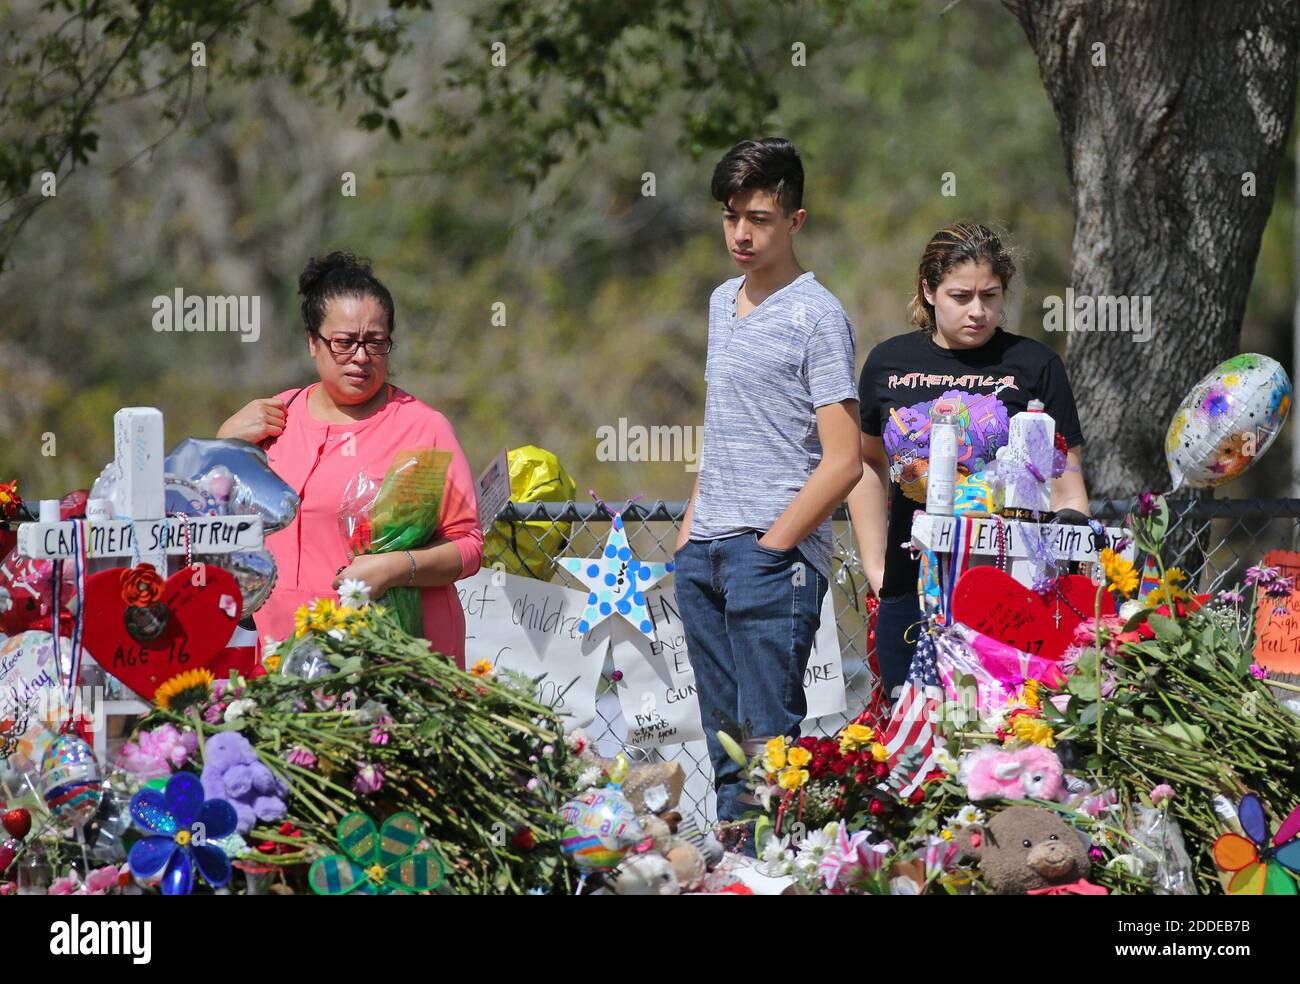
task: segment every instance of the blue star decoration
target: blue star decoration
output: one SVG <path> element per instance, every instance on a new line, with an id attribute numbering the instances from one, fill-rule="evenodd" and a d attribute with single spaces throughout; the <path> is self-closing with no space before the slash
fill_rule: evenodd
<path id="1" fill-rule="evenodd" d="M 654 640 L 654 626 L 646 605 L 645 592 L 673 570 L 675 566 L 672 562 L 642 562 L 632 557 L 621 513 L 615 513 L 610 533 L 602 555 L 594 558 L 563 557 L 556 560 L 558 564 L 589 588 L 587 606 L 577 628 L 585 634 L 605 619 L 617 613 L 626 619 L 649 639 Z"/>

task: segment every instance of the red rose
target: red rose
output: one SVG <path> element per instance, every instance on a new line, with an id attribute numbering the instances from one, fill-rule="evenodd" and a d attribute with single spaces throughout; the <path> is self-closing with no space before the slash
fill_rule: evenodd
<path id="1" fill-rule="evenodd" d="M 818 739 L 814 736 L 805 736 L 799 739 L 798 744 L 801 747 L 811 752 L 815 750 L 818 744 Z"/>
<path id="2" fill-rule="evenodd" d="M 909 802 L 913 805 L 918 805 L 924 800 L 924 790 L 919 787 L 913 791 L 909 798 Z"/>
<path id="3" fill-rule="evenodd" d="M 528 828 L 523 828 L 512 837 L 512 845 L 523 851 L 531 851 L 535 845 L 535 837 L 533 831 Z"/>
<path id="4" fill-rule="evenodd" d="M 832 755 L 838 753 L 838 744 L 835 740 L 828 738 L 823 738 L 818 741 L 818 751 L 823 755 Z"/>
<path id="5" fill-rule="evenodd" d="M 889 772 L 888 765 L 884 762 L 876 762 L 873 768 L 875 776 L 879 778 L 883 778 L 887 776 Z"/>
<path id="6" fill-rule="evenodd" d="M 834 774 L 838 776 L 842 776 L 846 774 L 849 767 L 847 762 L 842 757 L 829 762 L 829 770 Z"/>
<path id="7" fill-rule="evenodd" d="M 873 777 L 872 773 L 866 770 L 860 769 L 854 772 L 854 780 L 860 784 L 866 784 L 870 782 Z"/>
<path id="8" fill-rule="evenodd" d="M 885 807 L 884 803 L 877 799 L 873 799 L 868 806 L 869 812 L 874 816 L 879 816 L 885 812 Z"/>

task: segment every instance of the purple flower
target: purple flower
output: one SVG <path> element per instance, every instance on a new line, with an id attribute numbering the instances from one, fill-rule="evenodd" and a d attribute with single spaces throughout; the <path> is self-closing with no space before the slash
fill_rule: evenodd
<path id="1" fill-rule="evenodd" d="M 1261 680 L 1267 679 L 1268 675 L 1268 671 L 1264 668 L 1253 662 L 1249 668 L 1252 677 Z"/>
<path id="2" fill-rule="evenodd" d="M 1138 513 L 1141 518 L 1149 518 L 1156 510 L 1158 506 L 1158 494 L 1148 491 L 1141 493 L 1138 497 Z"/>
<path id="3" fill-rule="evenodd" d="M 1044 596 L 1053 591 L 1054 583 L 1052 579 L 1047 577 L 1035 578 L 1031 589 L 1037 594 Z"/>
<path id="4" fill-rule="evenodd" d="M 1294 577 L 1277 577 L 1265 584 L 1265 592 L 1268 597 L 1275 598 L 1285 598 L 1289 596 L 1294 589 Z"/>
<path id="5" fill-rule="evenodd" d="M 358 772 L 352 784 L 354 791 L 363 794 L 370 794 L 378 791 L 384 784 L 384 776 L 380 767 L 372 764 L 364 764 L 359 767 Z"/>
<path id="6" fill-rule="evenodd" d="M 376 727 L 371 730 L 369 738 L 370 744 L 378 746 L 383 746 L 388 744 L 390 739 L 389 733 L 381 727 Z"/>
<path id="7" fill-rule="evenodd" d="M 1094 863 L 1100 863 L 1104 858 L 1104 852 L 1098 847 L 1094 846 L 1089 849 L 1089 856 Z"/>
<path id="8" fill-rule="evenodd" d="M 1121 553 L 1129 547 L 1133 541 L 1130 537 L 1122 537 L 1115 545 L 1113 549 L 1115 553 Z"/>
<path id="9" fill-rule="evenodd" d="M 294 746 L 289 752 L 286 757 L 289 763 L 305 768 L 314 768 L 317 762 L 317 758 L 311 751 L 300 746 Z"/>
<path id="10" fill-rule="evenodd" d="M 1267 585 L 1278 577 L 1279 571 L 1275 568 L 1261 565 L 1257 565 L 1248 568 L 1245 573 L 1245 584 L 1249 586 L 1260 585 Z"/>
<path id="11" fill-rule="evenodd" d="M 203 713 L 203 718 L 206 723 L 216 725 L 222 723 L 225 709 L 227 705 L 221 702 L 210 705 Z"/>
<path id="12" fill-rule="evenodd" d="M 1238 605 L 1244 603 L 1244 596 L 1240 591 L 1234 590 L 1225 590 L 1218 592 L 1216 596 L 1218 600 Z"/>

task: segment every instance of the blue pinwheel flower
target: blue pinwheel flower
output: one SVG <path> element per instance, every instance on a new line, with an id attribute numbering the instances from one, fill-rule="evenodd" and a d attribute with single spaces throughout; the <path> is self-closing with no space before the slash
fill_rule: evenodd
<path id="1" fill-rule="evenodd" d="M 128 856 L 128 865 L 133 875 L 148 879 L 161 875 L 161 891 L 167 895 L 188 895 L 193 890 L 195 865 L 209 885 L 220 889 L 231 878 L 231 865 L 224 851 L 213 843 L 235 832 L 238 817 L 232 805 L 224 799 L 205 799 L 200 779 L 190 772 L 178 772 L 172 776 L 163 792 L 148 788 L 140 790 L 131 799 L 130 812 L 134 821 L 147 835 L 132 846 Z"/>

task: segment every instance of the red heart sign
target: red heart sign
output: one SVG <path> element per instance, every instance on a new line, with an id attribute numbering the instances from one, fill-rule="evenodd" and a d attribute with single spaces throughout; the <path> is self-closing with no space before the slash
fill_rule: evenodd
<path id="1" fill-rule="evenodd" d="M 1083 621 L 1070 606 L 1092 619 L 1095 609 L 1097 588 L 1087 576 L 1067 575 L 1058 578 L 1057 585 L 1063 597 L 1059 602 L 1054 591 L 1041 596 L 1006 573 L 992 566 L 978 566 L 966 570 L 958 579 L 953 591 L 952 612 L 955 619 L 984 634 L 1029 653 L 1057 660 L 1071 643 L 1075 627 Z M 1109 591 L 1102 600 L 1102 614 L 1115 613 L 1117 604 Z M 1059 607 L 1061 617 L 1058 625 L 1055 617 Z"/>
<path id="2" fill-rule="evenodd" d="M 144 699 L 151 699 L 161 684 L 184 671 L 206 667 L 213 662 L 229 642 L 242 612 L 242 594 L 233 574 L 211 564 L 183 568 L 166 580 L 158 604 L 165 610 L 166 622 L 154 638 L 137 638 L 128 630 L 128 605 L 122 598 L 122 576 L 126 568 L 116 568 L 94 574 L 87 579 L 85 595 L 84 647 L 103 668 Z M 143 611 L 137 608 L 131 615 L 133 619 Z"/>

